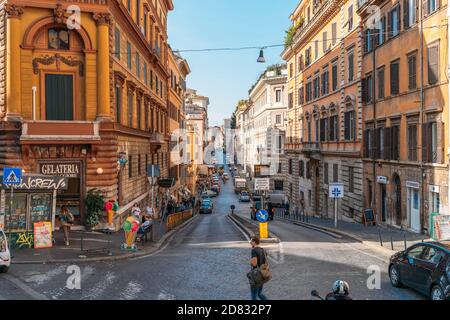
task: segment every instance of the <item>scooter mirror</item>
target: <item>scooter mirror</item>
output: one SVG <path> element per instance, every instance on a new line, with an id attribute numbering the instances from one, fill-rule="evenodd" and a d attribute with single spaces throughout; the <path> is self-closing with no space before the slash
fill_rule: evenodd
<path id="1" fill-rule="evenodd" d="M 315 290 L 312 290 L 311 292 L 311 296 L 318 297 L 319 297 L 319 293 Z"/>

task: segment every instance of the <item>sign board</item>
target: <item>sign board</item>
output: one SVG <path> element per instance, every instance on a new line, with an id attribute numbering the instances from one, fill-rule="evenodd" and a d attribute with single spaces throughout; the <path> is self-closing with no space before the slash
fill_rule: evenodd
<path id="1" fill-rule="evenodd" d="M 417 182 L 410 181 L 406 181 L 406 187 L 416 189 L 420 189 L 420 184 Z"/>
<path id="2" fill-rule="evenodd" d="M 262 178 L 270 176 L 270 165 L 254 165 L 254 176 L 257 178 Z"/>
<path id="3" fill-rule="evenodd" d="M 148 164 L 147 167 L 147 176 L 155 178 L 156 177 L 160 177 L 161 174 L 160 167 L 161 166 L 157 165 Z"/>
<path id="4" fill-rule="evenodd" d="M 5 190 L 1 190 L 0 188 L 0 229 L 5 229 L 5 225 L 6 207 L 6 203 L 5 205 L 6 199 Z"/>
<path id="5" fill-rule="evenodd" d="M 268 223 L 266 222 L 264 223 L 260 223 L 260 238 L 263 239 L 267 239 L 269 237 L 268 230 Z"/>
<path id="6" fill-rule="evenodd" d="M 260 210 L 256 213 L 256 217 L 259 222 L 264 223 L 268 221 L 269 217 L 268 212 L 265 210 Z"/>
<path id="7" fill-rule="evenodd" d="M 330 183 L 329 188 L 329 197 L 335 199 L 345 198 L 344 197 L 344 185 L 340 183 Z"/>
<path id="8" fill-rule="evenodd" d="M 80 163 L 44 163 L 40 165 L 40 173 L 44 175 L 55 176 L 65 177 L 72 178 L 76 178 L 80 176 L 81 169 L 80 167 Z"/>
<path id="9" fill-rule="evenodd" d="M 432 193 L 440 193 L 440 186 L 430 185 L 429 187 L 429 191 Z"/>
<path id="10" fill-rule="evenodd" d="M 67 190 L 68 184 L 67 178 L 63 177 L 53 177 L 41 175 L 34 176 L 29 176 L 25 175 L 22 180 L 18 185 L 14 185 L 14 189 L 25 190 Z M 0 188 L 9 186 L 4 183 L 0 176 Z"/>
<path id="11" fill-rule="evenodd" d="M 175 181 L 176 182 L 174 178 L 170 178 L 166 179 L 159 179 L 158 184 L 159 187 L 164 188 L 171 188 L 175 185 Z"/>
<path id="12" fill-rule="evenodd" d="M 371 208 L 367 208 L 363 211 L 363 215 L 364 225 L 367 226 L 367 224 L 371 224 L 375 225 L 376 223 L 375 219 L 374 210 Z"/>
<path id="13" fill-rule="evenodd" d="M 377 176 L 377 183 L 382 184 L 387 184 L 388 182 L 388 181 L 387 177 L 383 176 Z"/>
<path id="14" fill-rule="evenodd" d="M 4 168 L 3 175 L 3 183 L 5 186 L 20 185 L 22 180 L 22 170 L 19 168 Z"/>
<path id="15" fill-rule="evenodd" d="M 52 223 L 50 222 L 36 222 L 38 223 L 34 223 L 34 248 L 38 249 L 41 248 L 51 248 L 53 244 L 52 239 Z"/>
<path id="16" fill-rule="evenodd" d="M 268 178 L 256 178 L 255 181 L 255 190 L 260 191 L 269 191 L 270 189 L 270 179 Z"/>

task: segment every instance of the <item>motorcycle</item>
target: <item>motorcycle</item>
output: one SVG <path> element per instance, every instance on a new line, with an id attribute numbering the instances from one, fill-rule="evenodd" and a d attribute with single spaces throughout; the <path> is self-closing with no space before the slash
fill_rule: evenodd
<path id="1" fill-rule="evenodd" d="M 331 292 L 324 298 L 322 298 L 316 290 L 312 290 L 310 295 L 324 301 L 327 300 L 353 300 L 350 296 L 335 294 L 332 292 Z"/>

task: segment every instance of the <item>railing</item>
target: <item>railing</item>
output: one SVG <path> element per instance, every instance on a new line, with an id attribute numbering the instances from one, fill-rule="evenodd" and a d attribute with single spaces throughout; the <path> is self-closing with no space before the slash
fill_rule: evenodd
<path id="1" fill-rule="evenodd" d="M 168 231 L 172 230 L 183 223 L 193 217 L 193 211 L 191 210 L 187 210 L 189 211 L 185 211 L 169 215 L 167 219 L 167 231 Z"/>
<path id="2" fill-rule="evenodd" d="M 302 149 L 303 151 L 312 152 L 320 152 L 320 144 L 317 142 L 307 142 L 302 144 Z"/>

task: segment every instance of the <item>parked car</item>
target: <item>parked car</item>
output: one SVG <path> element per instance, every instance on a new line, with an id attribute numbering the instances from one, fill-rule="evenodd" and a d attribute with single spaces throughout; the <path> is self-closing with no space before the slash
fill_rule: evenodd
<path id="1" fill-rule="evenodd" d="M 252 205 L 250 206 L 251 210 L 251 219 L 253 220 L 257 220 L 256 218 L 256 214 L 262 207 L 261 197 L 253 196 L 252 201 Z"/>
<path id="2" fill-rule="evenodd" d="M 389 275 L 391 283 L 394 287 L 398 287 L 407 286 L 425 295 L 433 300 L 450 300 L 450 241 L 444 241 L 440 242 L 424 242 L 416 244 L 403 251 L 396 253 L 391 257 L 389 267 Z"/>
<path id="3" fill-rule="evenodd" d="M 220 186 L 219 186 L 216 184 L 211 187 L 211 191 L 212 191 L 218 194 L 220 193 Z"/>
<path id="4" fill-rule="evenodd" d="M 203 214 L 211 214 L 213 211 L 213 204 L 211 200 L 209 199 L 204 199 L 201 204 L 200 207 L 200 213 Z"/>
<path id="5" fill-rule="evenodd" d="M 228 173 L 223 173 L 222 177 L 227 180 L 229 180 L 229 176 Z"/>
<path id="6" fill-rule="evenodd" d="M 239 201 L 242 202 L 250 202 L 250 194 L 246 191 L 244 191 L 240 193 Z"/>
<path id="7" fill-rule="evenodd" d="M 217 195 L 217 193 L 211 190 L 206 190 L 208 191 L 204 191 L 201 196 L 203 197 L 201 198 L 209 198 L 216 197 Z"/>
<path id="8" fill-rule="evenodd" d="M 6 235 L 5 234 L 1 228 L 0 231 L 0 272 L 4 272 L 6 273 L 9 269 L 11 262 L 11 258 L 9 249 Z"/>

